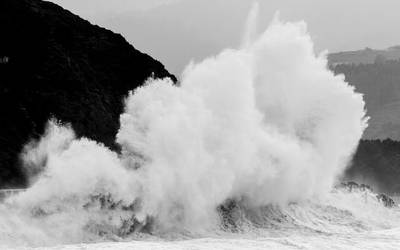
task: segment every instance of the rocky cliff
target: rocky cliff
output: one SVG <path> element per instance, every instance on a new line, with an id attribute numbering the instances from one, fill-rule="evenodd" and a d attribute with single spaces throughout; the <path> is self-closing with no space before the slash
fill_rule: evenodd
<path id="1" fill-rule="evenodd" d="M 19 165 L 19 155 L 24 144 L 31 139 L 39 137 L 43 133 L 46 122 L 52 117 L 71 124 L 78 136 L 84 136 L 103 143 L 110 148 L 117 149 L 113 142 L 119 126 L 119 116 L 123 109 L 123 98 L 129 91 L 142 84 L 145 79 L 153 75 L 157 77 L 169 77 L 176 80 L 164 67 L 161 63 L 135 49 L 120 35 L 90 23 L 52 3 L 38 0 L 0 0 L 0 123 L 0 188 L 9 187 L 20 187 L 26 185 L 25 176 Z"/>

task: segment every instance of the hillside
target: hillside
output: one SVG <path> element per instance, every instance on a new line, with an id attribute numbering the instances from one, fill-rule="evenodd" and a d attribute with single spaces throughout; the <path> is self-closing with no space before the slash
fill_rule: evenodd
<path id="1" fill-rule="evenodd" d="M 384 50 L 378 50 L 367 48 L 363 49 L 365 50 L 347 51 L 328 54 L 328 58 L 330 65 L 345 64 L 371 64 L 376 61 L 389 60 L 396 60 L 400 59 L 400 46 L 394 46 Z"/>
<path id="2" fill-rule="evenodd" d="M 123 98 L 129 91 L 142 84 L 145 79 L 151 76 L 176 78 L 167 72 L 161 63 L 135 49 L 122 36 L 88 22 L 52 3 L 38 0 L 0 0 L 0 105 L 1 120 L 0 141 L 0 188 L 9 187 L 18 187 L 26 185 L 24 173 L 19 167 L 19 153 L 26 142 L 41 135 L 48 119 L 53 117 L 65 122 L 71 123 L 78 136 L 85 136 L 100 142 L 111 148 L 115 148 L 114 138 L 119 126 L 119 116 L 123 108 Z"/>
<path id="3" fill-rule="evenodd" d="M 365 132 L 364 139 L 383 139 L 390 138 L 394 140 L 400 140 L 400 60 L 384 60 L 369 64 L 339 64 L 331 67 L 335 74 L 344 74 L 347 81 L 356 88 L 357 91 L 364 94 L 364 98 L 366 102 L 367 112 L 370 117 L 369 126 Z"/>
<path id="4" fill-rule="evenodd" d="M 350 52 L 343 52 L 329 55 L 329 62 L 333 71 L 337 74 L 344 74 L 347 81 L 356 88 L 358 92 L 363 93 L 366 104 L 368 116 L 370 116 L 369 125 L 364 134 L 363 138 L 358 147 L 353 160 L 343 177 L 343 181 L 354 181 L 372 186 L 376 191 L 392 194 L 396 194 L 400 193 L 400 141 L 400 98 L 400 47 L 398 46 L 383 50 L 374 50 L 368 49 Z"/>

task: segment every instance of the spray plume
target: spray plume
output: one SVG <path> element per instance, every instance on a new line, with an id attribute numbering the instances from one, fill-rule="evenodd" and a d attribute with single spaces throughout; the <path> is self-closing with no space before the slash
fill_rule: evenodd
<path id="1" fill-rule="evenodd" d="M 255 40 L 257 33 L 258 23 L 257 25 L 258 20 L 259 10 L 259 6 L 258 2 L 255 2 L 252 6 L 249 13 L 246 23 L 244 31 L 243 40 L 241 45 L 245 47 L 248 46 Z"/>
<path id="2" fill-rule="evenodd" d="M 121 125 L 116 142 L 122 146 L 122 154 L 116 154 L 100 144 L 84 138 L 80 139 L 73 138 L 73 132 L 53 122 L 49 126 L 49 132 L 37 145 L 24 153 L 25 161 L 32 165 L 43 157 L 44 150 L 47 161 L 39 161 L 43 166 L 43 172 L 27 191 L 7 201 L 8 206 L 14 207 L 18 211 L 20 220 L 40 228 L 42 234 L 51 235 L 50 239 L 59 239 L 69 233 L 69 239 L 81 240 L 84 234 L 71 232 L 90 231 L 87 226 L 95 224 L 97 229 L 114 232 L 126 227 L 126 220 L 143 225 L 152 220 L 155 230 L 163 231 L 178 228 L 196 231 L 206 230 L 219 225 L 217 207 L 229 199 L 241 200 L 246 206 L 253 207 L 271 204 L 283 204 L 325 194 L 330 190 L 336 178 L 345 168 L 366 126 L 364 103 L 361 95 L 345 82 L 343 75 L 336 76 L 328 69 L 325 54 L 315 55 L 313 45 L 304 23 L 285 23 L 275 20 L 266 31 L 254 39 L 250 34 L 240 49 L 228 49 L 199 63 L 191 63 L 183 73 L 180 86 L 175 86 L 170 79 L 150 79 L 141 87 L 131 92 L 126 100 L 125 112 L 120 117 Z M 38 219 L 31 218 L 33 210 L 40 215 Z M 250 19 L 255 20 L 257 10 L 253 10 Z M 101 197 L 100 201 L 94 202 L 94 197 Z M 60 229 L 52 231 L 56 224 Z"/>

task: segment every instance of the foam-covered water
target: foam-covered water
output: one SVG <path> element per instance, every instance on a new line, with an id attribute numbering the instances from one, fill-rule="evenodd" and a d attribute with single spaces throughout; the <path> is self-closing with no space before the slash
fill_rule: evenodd
<path id="1" fill-rule="evenodd" d="M 240 49 L 228 49 L 215 56 L 198 63 L 191 63 L 183 73 L 179 86 L 172 83 L 170 79 L 149 79 L 143 86 L 130 93 L 126 100 L 125 111 L 120 117 L 121 125 L 116 141 L 122 148 L 120 153 L 113 152 L 100 143 L 84 138 L 76 138 L 72 129 L 53 120 L 40 140 L 28 143 L 22 154 L 24 167 L 31 177 L 31 185 L 27 190 L 5 200 L 0 206 L 0 246 L 10 248 L 35 247 L 55 249 L 123 249 L 129 248 L 148 249 L 214 249 L 307 248 L 313 249 L 344 248 L 398 248 L 400 214 L 397 208 L 385 208 L 372 192 L 366 191 L 349 192 L 341 189 L 331 189 L 347 165 L 366 126 L 364 103 L 361 95 L 345 82 L 343 76 L 335 76 L 328 70 L 325 54 L 315 55 L 313 45 L 304 23 L 283 23 L 276 18 L 265 32 L 258 36 L 253 28 L 256 17 L 256 7 L 249 18 L 248 31 Z"/>
<path id="2" fill-rule="evenodd" d="M 336 189 L 323 199 L 319 200 L 310 200 L 282 205 L 269 205 L 264 207 L 250 208 L 240 204 L 230 205 L 228 214 L 221 212 L 225 218 L 223 225 L 219 230 L 201 234 L 195 234 L 188 232 L 170 232 L 158 235 L 143 233 L 135 233 L 126 238 L 110 237 L 106 235 L 97 238 L 91 243 L 86 242 L 62 245 L 56 243 L 40 247 L 36 249 L 263 249 L 267 247 L 274 249 L 396 249 L 400 246 L 400 211 L 398 207 L 390 208 L 386 207 L 378 201 L 375 194 L 367 190 L 358 190 L 351 192 L 344 189 Z M 27 238 L 21 237 L 22 232 L 10 236 L 8 244 L 2 245 L 10 249 L 30 249 Z M 11 216 L 7 219 L 14 222 L 14 227 L 18 227 L 15 218 Z M 23 223 L 26 232 L 31 233 L 31 228 L 25 228 L 27 224 Z M 4 216 L 2 216 L 2 228 L 4 229 Z M 4 239 L 4 233 L 0 239 Z"/>

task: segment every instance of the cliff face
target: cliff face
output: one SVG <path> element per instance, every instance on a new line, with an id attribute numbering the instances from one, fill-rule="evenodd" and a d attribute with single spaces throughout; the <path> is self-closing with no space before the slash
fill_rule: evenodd
<path id="1" fill-rule="evenodd" d="M 156 77 L 170 77 L 176 81 L 175 77 L 168 73 L 161 63 L 142 53 L 126 42 L 122 36 L 90 23 L 52 3 L 36 0 L 0 0 L 0 114 L 1 118 L 0 141 L 0 188 L 25 186 L 25 178 L 19 166 L 19 154 L 24 144 L 33 138 L 37 138 L 43 133 L 46 122 L 52 117 L 71 124 L 78 136 L 84 136 L 103 143 L 107 146 L 115 149 L 114 138 L 119 127 L 119 116 L 123 109 L 123 98 L 131 90 L 142 84 L 144 80 L 152 75 Z"/>

